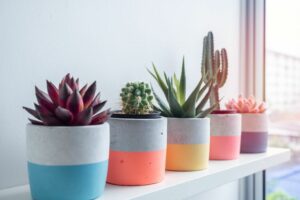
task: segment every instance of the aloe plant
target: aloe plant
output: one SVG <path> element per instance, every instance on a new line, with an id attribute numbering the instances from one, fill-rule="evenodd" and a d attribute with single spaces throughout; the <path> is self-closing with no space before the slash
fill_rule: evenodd
<path id="1" fill-rule="evenodd" d="M 203 78 L 201 78 L 197 85 L 187 99 L 186 96 L 186 82 L 185 65 L 185 61 L 183 57 L 181 73 L 178 79 L 175 73 L 173 76 L 168 76 L 164 72 L 164 79 L 160 74 L 153 63 L 153 71 L 148 69 L 148 71 L 156 81 L 161 89 L 167 101 L 167 104 L 158 96 L 152 88 L 153 94 L 157 102 L 158 106 L 154 105 L 154 109 L 160 112 L 162 116 L 168 117 L 185 118 L 204 118 L 209 114 L 217 107 L 218 103 L 217 103 L 206 109 L 204 108 L 209 99 L 212 89 L 213 83 L 213 79 L 211 79 L 207 82 L 205 84 Z"/>

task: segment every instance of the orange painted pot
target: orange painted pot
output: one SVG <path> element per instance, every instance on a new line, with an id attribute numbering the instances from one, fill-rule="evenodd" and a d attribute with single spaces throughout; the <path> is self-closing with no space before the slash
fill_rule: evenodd
<path id="1" fill-rule="evenodd" d="M 211 131 L 210 144 L 210 160 L 231 160 L 236 159 L 240 156 L 241 134 L 241 115 L 236 113 L 230 114 L 223 113 L 221 114 L 211 114 L 210 117 L 211 121 L 210 122 Z"/>
<path id="2" fill-rule="evenodd" d="M 165 173 L 166 152 L 167 134 L 167 122 L 165 118 L 147 119 L 117 118 L 112 118 L 108 121 L 111 127 L 111 137 L 110 150 L 109 165 L 107 181 L 109 183 L 119 185 L 144 185 L 157 183 L 163 180 Z"/>

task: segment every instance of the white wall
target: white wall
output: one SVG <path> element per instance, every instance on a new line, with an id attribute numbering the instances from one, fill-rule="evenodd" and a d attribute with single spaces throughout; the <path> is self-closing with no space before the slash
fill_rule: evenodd
<path id="1" fill-rule="evenodd" d="M 214 30 L 216 46 L 228 48 L 230 69 L 229 79 L 226 86 L 222 91 L 222 97 L 226 94 L 227 98 L 238 94 L 239 86 L 238 82 L 239 68 L 238 64 L 239 48 L 239 0 L 229 0 L 225 1 L 215 0 L 94 0 L 53 0 L 49 1 L 37 0 L 0 0 L 0 103 L 1 107 L 0 122 L 0 188 L 23 184 L 27 182 L 26 172 L 25 134 L 24 130 L 28 115 L 20 108 L 24 105 L 30 106 L 34 100 L 34 84 L 38 85 L 45 89 L 45 78 L 58 82 L 65 73 L 70 72 L 85 81 L 90 82 L 97 80 L 102 93 L 102 97 L 109 100 L 109 105 L 117 109 L 119 102 L 118 97 L 120 88 L 126 81 L 141 80 L 149 81 L 150 77 L 147 73 L 145 68 L 150 66 L 152 61 L 156 63 L 160 69 L 169 72 L 177 70 L 184 54 L 186 58 L 189 92 L 199 78 L 203 36 L 210 30 Z"/>

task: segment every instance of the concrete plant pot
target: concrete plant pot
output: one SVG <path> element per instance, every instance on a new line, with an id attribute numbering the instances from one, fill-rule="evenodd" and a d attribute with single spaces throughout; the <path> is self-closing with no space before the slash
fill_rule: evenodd
<path id="1" fill-rule="evenodd" d="M 210 114 L 211 124 L 211 135 L 210 140 L 211 138 L 210 149 L 210 160 L 228 160 L 237 159 L 240 153 L 241 137 L 241 115 L 236 113 L 237 114 L 229 113 L 224 113 L 220 114 Z"/>
<path id="2" fill-rule="evenodd" d="M 157 183 L 163 180 L 165 173 L 166 147 L 167 141 L 167 120 L 161 117 L 152 119 L 122 118 L 118 118 L 112 117 L 109 121 L 111 128 L 111 133 L 110 154 L 108 175 L 107 182 L 112 184 L 123 185 L 144 185 Z"/>
<path id="3" fill-rule="evenodd" d="M 102 193 L 104 189 L 107 173 L 109 146 L 109 125 L 105 123 L 101 125 L 65 127 L 65 126 L 58 127 L 50 126 L 40 126 L 28 124 L 26 129 L 27 133 L 27 147 L 29 180 L 32 198 L 38 200 L 51 200 L 55 199 L 64 200 L 89 200 L 98 198 Z"/>
<path id="4" fill-rule="evenodd" d="M 209 146 L 210 126 L 210 122 L 209 118 L 168 118 L 168 135 L 167 158 L 166 170 L 183 171 L 189 171 L 200 170 L 204 169 L 208 167 L 209 155 Z"/>
<path id="5" fill-rule="evenodd" d="M 247 114 L 242 114 L 242 130 L 241 149 L 241 153 L 260 153 L 265 152 L 267 148 L 268 132 L 268 119 L 267 114 L 263 113 L 251 113 Z"/>

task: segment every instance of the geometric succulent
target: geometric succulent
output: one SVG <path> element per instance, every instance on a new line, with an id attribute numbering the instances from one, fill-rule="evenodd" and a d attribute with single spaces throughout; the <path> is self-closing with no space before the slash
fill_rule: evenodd
<path id="1" fill-rule="evenodd" d="M 79 79 L 75 79 L 68 74 L 67 74 L 60 83 L 57 88 L 51 81 L 47 81 L 47 89 L 48 93 L 44 92 L 37 87 L 35 87 L 35 92 L 38 103 L 34 103 L 35 109 L 32 109 L 27 107 L 23 107 L 26 111 L 37 119 L 28 119 L 31 123 L 36 125 L 57 126 L 77 126 L 94 125 L 101 124 L 107 121 L 110 115 L 110 109 L 100 112 L 105 105 L 106 101 L 100 101 L 100 92 L 95 96 L 96 90 L 96 82 L 92 83 L 89 87 L 86 83 L 80 90 L 79 85 Z"/>
<path id="2" fill-rule="evenodd" d="M 153 63 L 153 71 L 148 69 L 148 71 L 156 81 L 161 89 L 168 103 L 166 103 L 152 90 L 158 106 L 154 106 L 154 110 L 161 112 L 161 115 L 165 117 L 186 118 L 204 118 L 214 110 L 218 104 L 218 102 L 210 107 L 205 109 L 205 106 L 208 101 L 212 91 L 213 78 L 207 77 L 208 82 L 204 83 L 203 76 L 188 98 L 186 98 L 186 85 L 185 64 L 184 57 L 183 59 L 181 72 L 179 80 L 176 75 L 168 77 L 164 72 L 164 79 L 160 74 Z"/>

